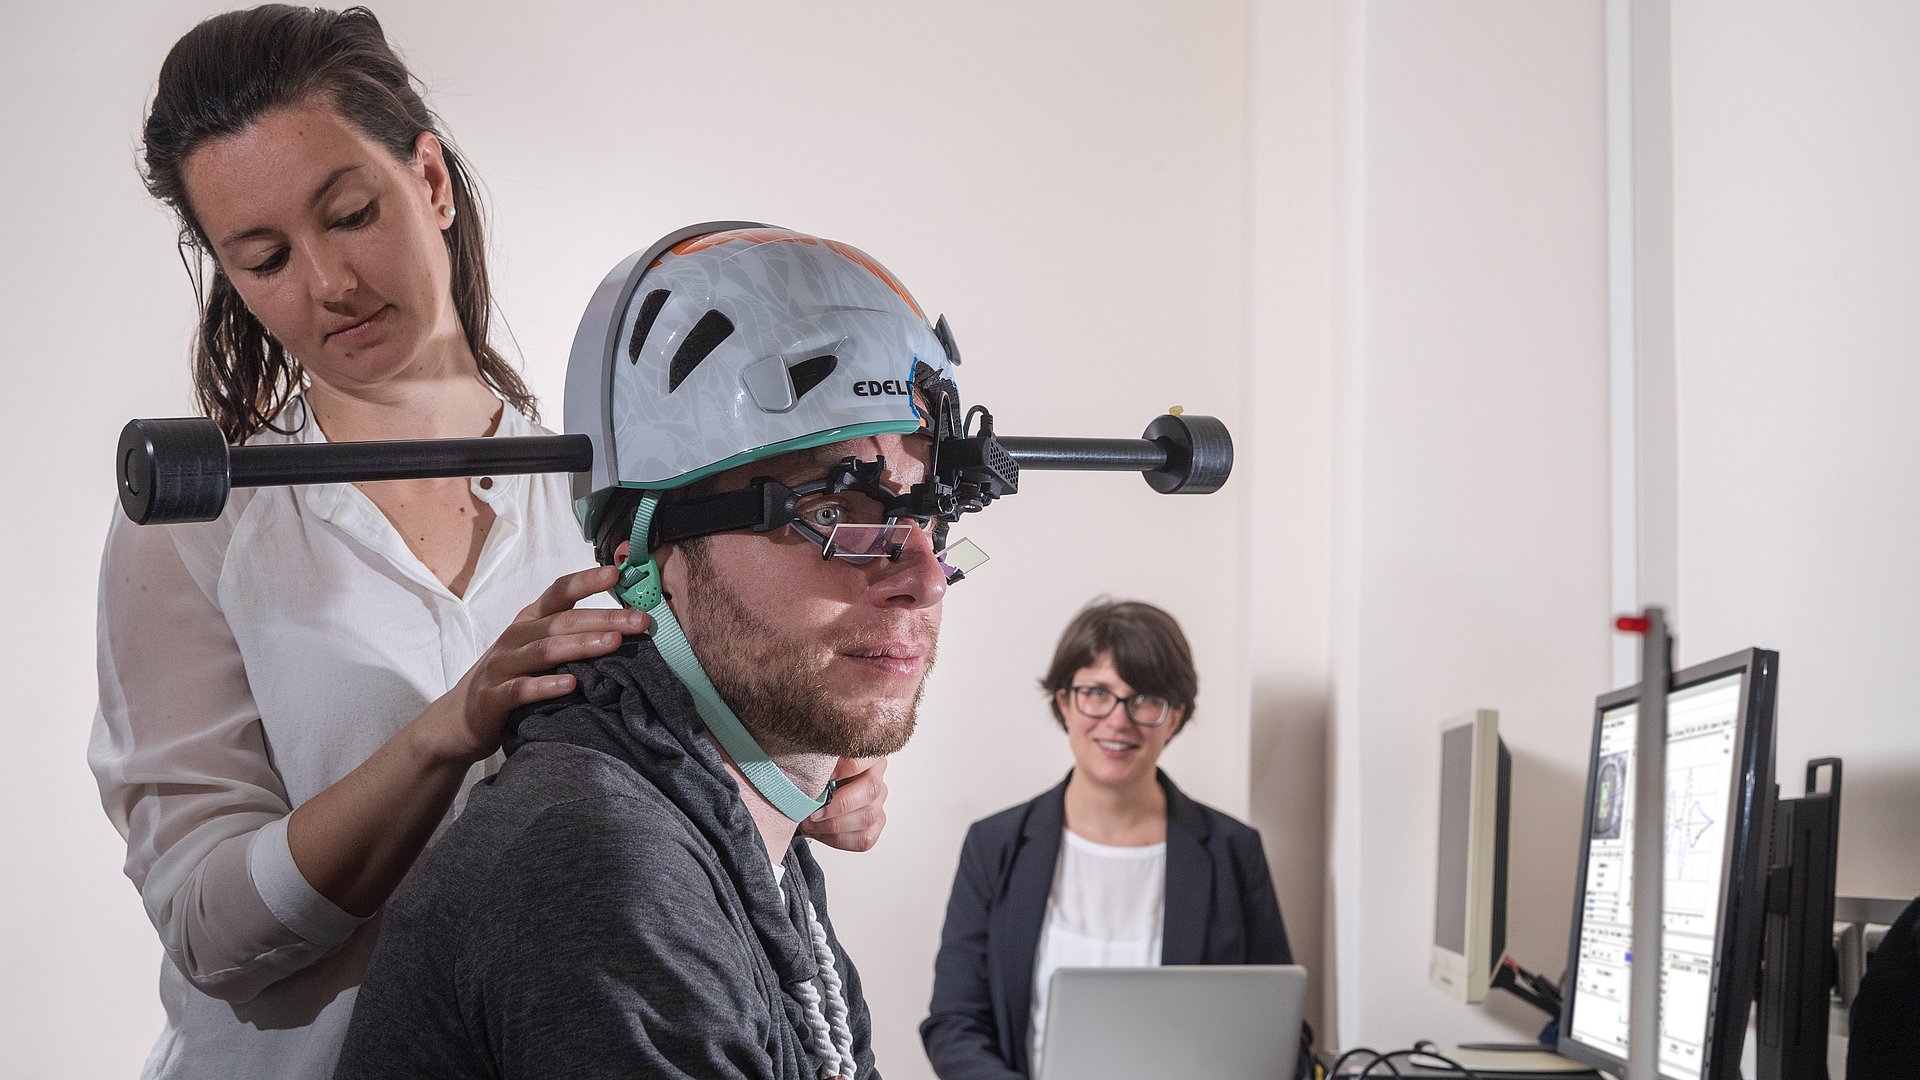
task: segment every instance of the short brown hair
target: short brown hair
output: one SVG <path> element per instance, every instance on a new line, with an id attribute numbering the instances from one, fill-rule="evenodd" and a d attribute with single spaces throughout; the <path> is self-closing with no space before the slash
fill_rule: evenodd
<path id="1" fill-rule="evenodd" d="M 1039 682 L 1057 722 L 1066 725 L 1058 703 L 1058 693 L 1069 689 L 1078 670 L 1093 665 L 1102 654 L 1109 654 L 1116 670 L 1135 692 L 1166 697 L 1172 707 L 1184 710 L 1185 722 L 1192 721 L 1199 684 L 1189 645 L 1177 621 L 1167 612 L 1151 604 L 1134 601 L 1097 600 L 1078 613 L 1062 634 L 1048 671 Z"/>

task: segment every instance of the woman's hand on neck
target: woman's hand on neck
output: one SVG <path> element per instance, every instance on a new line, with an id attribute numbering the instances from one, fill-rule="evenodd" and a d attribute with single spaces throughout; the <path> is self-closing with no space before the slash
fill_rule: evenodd
<path id="1" fill-rule="evenodd" d="M 799 825 L 769 802 L 746 778 L 718 742 L 709 737 L 731 775 L 764 843 L 770 862 L 777 865 L 782 863 Z M 840 759 L 829 755 L 795 753 L 773 755 L 772 760 L 802 792 L 815 793 L 825 790 Z"/>
<path id="2" fill-rule="evenodd" d="M 1165 793 L 1155 776 L 1150 774 L 1139 783 L 1121 789 L 1090 781 L 1077 769 L 1069 780 L 1065 796 L 1066 826 L 1079 837 L 1098 843 L 1122 847 L 1143 846 L 1163 841 L 1166 837 L 1167 805 Z"/>

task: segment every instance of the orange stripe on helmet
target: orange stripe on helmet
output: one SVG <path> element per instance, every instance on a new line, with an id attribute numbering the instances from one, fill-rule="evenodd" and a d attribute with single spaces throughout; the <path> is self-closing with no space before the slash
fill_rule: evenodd
<path id="1" fill-rule="evenodd" d="M 684 241 L 670 249 L 669 254 L 689 255 L 734 241 L 749 243 L 794 242 L 808 244 L 823 244 L 836 253 L 866 269 L 903 300 L 916 316 L 925 321 L 924 312 L 903 286 L 885 267 L 862 251 L 850 245 L 781 228 L 753 228 L 722 231 L 700 235 Z"/>
<path id="2" fill-rule="evenodd" d="M 811 243 L 819 243 L 818 238 L 790 230 L 777 228 L 751 228 L 720 231 L 699 235 L 681 242 L 670 249 L 670 254 L 683 255 L 691 254 L 734 241 L 757 243 L 785 241 Z"/>
<path id="3" fill-rule="evenodd" d="M 849 245 L 829 240 L 825 243 L 834 251 L 866 268 L 900 297 L 921 320 L 925 321 L 926 317 L 923 311 L 901 284 L 887 269 L 862 251 Z"/>

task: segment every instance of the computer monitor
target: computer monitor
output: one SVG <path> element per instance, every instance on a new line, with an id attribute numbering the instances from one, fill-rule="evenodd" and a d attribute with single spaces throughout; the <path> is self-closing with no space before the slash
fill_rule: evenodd
<path id="1" fill-rule="evenodd" d="M 1440 739 L 1441 757 L 1434 930 L 1429 967 L 1431 984 L 1467 1004 L 1483 1002 L 1505 952 L 1506 896 L 1510 754 L 1498 734 L 1497 711 L 1481 709 L 1443 722 Z"/>
<path id="2" fill-rule="evenodd" d="M 1761 976 L 1755 1015 L 1756 1080 L 1823 1080 L 1826 1075 L 1830 991 L 1838 982 L 1838 963 L 1834 946 L 1838 835 L 1843 762 L 1836 758 L 1820 758 L 1807 763 L 1804 795 L 1775 800 Z"/>
<path id="3" fill-rule="evenodd" d="M 1774 808 L 1773 747 L 1778 655 L 1754 649 L 1675 672 L 1667 702 L 1665 856 L 1658 1060 L 1661 1077 L 1677 1080 L 1738 1080 L 1742 1045 L 1758 978 L 1765 899 L 1768 833 Z M 1638 687 L 1605 694 L 1597 700 L 1567 975 L 1564 980 L 1558 1051 L 1595 1067 L 1624 1074 L 1628 1053 L 1629 995 L 1632 925 L 1633 754 L 1638 710 Z"/>

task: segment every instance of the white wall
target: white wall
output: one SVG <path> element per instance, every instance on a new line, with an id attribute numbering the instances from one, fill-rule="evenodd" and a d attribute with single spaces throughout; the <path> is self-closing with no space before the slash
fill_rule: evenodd
<path id="1" fill-rule="evenodd" d="M 887 262 L 931 310 L 949 313 L 966 357 L 964 392 L 996 409 L 1002 433 L 1132 436 L 1173 403 L 1243 426 L 1244 77 L 1240 3 L 907 5 L 868 0 L 830 5 L 384 3 L 377 8 L 492 194 L 501 305 L 555 422 L 565 356 L 584 297 L 618 258 L 680 224 L 722 216 L 767 220 L 850 240 Z M 8 250 L 0 345 L 17 382 L 4 448 L 15 486 L 5 543 L 6 673 L 15 690 L 11 781 L 0 788 L 7 860 L 20 882 L 0 895 L 8 962 L 0 982 L 0 1037 L 13 1077 L 130 1075 L 161 1024 L 152 984 L 159 957 L 82 760 L 93 699 L 92 642 L 96 555 L 112 506 L 109 449 L 126 418 L 188 412 L 184 360 L 191 301 L 166 215 L 144 197 L 134 171 L 138 121 L 166 46 L 214 4 L 119 4 L 108 21 L 93 6 L 39 6 L 12 14 L 0 57 Z M 835 914 L 865 972 L 889 1076 L 927 1075 L 917 1036 L 951 872 L 966 822 L 1051 786 L 1070 758 L 1034 688 L 1060 627 L 1099 592 L 1154 600 L 1181 616 L 1197 648 L 1203 684 L 1199 720 L 1169 751 L 1167 766 L 1195 796 L 1244 816 L 1248 787 L 1240 583 L 1242 504 L 1235 488 L 1210 500 L 1156 497 L 1135 477 L 1031 473 L 1022 493 L 969 526 L 995 560 L 954 596 L 921 737 L 894 764 L 888 836 L 874 854 L 833 859 Z"/>
<path id="2" fill-rule="evenodd" d="M 160 55 L 154 44 L 190 21 L 184 5 L 127 5 L 103 34 L 99 12 L 72 7 L 9 13 L 7 41 L 0 45 L 0 127 L 7 149 L 0 187 L 9 256 L 0 262 L 0 351 L 11 383 L 1 446 L 12 492 L 0 541 L 8 616 L 0 633 L 0 664 L 13 694 L 6 722 L 9 768 L 0 792 L 0 856 L 14 870 L 0 907 L 7 962 L 0 977 L 0 1036 L 12 1075 L 37 1078 L 133 1075 L 158 1029 L 157 941 L 119 867 L 123 849 L 99 807 L 83 757 L 94 699 L 92 644 L 96 564 L 114 493 L 108 464 L 118 429 L 132 415 L 185 412 L 184 336 L 191 301 L 164 217 L 147 205 L 133 170 L 133 134 Z"/>
<path id="3" fill-rule="evenodd" d="M 1912 408 L 1920 396 L 1920 303 L 1920 68 L 1920 10 L 1901 3 L 1826 5 L 1778 3 L 1675 5 L 1674 62 L 1679 592 L 1675 606 L 1682 661 L 1707 659 L 1752 644 L 1782 651 L 1778 771 L 1783 793 L 1800 794 L 1806 759 L 1837 755 L 1845 760 L 1838 889 L 1843 895 L 1920 895 L 1920 738 L 1912 676 L 1920 635 L 1913 605 L 1920 600 L 1920 431 Z"/>
<path id="4" fill-rule="evenodd" d="M 1334 830 L 1339 1042 L 1391 1048 L 1414 1040 L 1531 1037 L 1545 1019 L 1506 997 L 1476 1009 L 1450 1001 L 1428 986 L 1439 722 L 1475 707 L 1495 708 L 1514 762 L 1508 950 L 1527 967 L 1556 976 L 1564 961 L 1590 700 L 1607 679 L 1606 269 L 1602 10 L 1599 4 L 1370 2 L 1342 24 L 1338 248 L 1333 569 Z"/>
<path id="5" fill-rule="evenodd" d="M 1250 821 L 1262 831 L 1296 960 L 1312 969 L 1307 1012 L 1317 1031 L 1327 1033 L 1335 974 L 1326 937 L 1330 558 L 1333 286 L 1334 12 L 1324 0 L 1287 0 L 1248 4 L 1249 103 L 1245 147 L 1250 189 L 1247 201 L 1245 400 L 1255 404 L 1234 436 L 1242 475 L 1253 482 L 1237 487 L 1243 508 L 1242 583 L 1249 713 Z"/>

